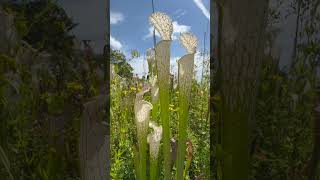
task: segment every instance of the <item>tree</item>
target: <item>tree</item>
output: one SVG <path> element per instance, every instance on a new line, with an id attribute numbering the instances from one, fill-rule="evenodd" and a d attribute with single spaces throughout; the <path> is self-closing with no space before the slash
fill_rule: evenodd
<path id="1" fill-rule="evenodd" d="M 130 79 L 133 77 L 133 69 L 129 63 L 127 62 L 130 60 L 127 60 L 124 54 L 118 50 L 111 50 L 111 54 L 110 59 L 111 57 L 111 62 L 112 64 L 116 64 L 117 72 L 117 74 L 123 77 Z"/>
<path id="2" fill-rule="evenodd" d="M 56 2 L 50 1 L 37 0 L 33 1 L 10 1 L 3 4 L 7 11 L 12 11 L 16 17 L 15 21 L 18 32 L 21 38 L 40 51 L 45 50 L 51 52 L 58 52 L 64 55 L 70 56 L 72 51 L 73 46 L 73 42 L 74 36 L 69 33 L 77 24 L 73 23 L 71 18 L 69 18 L 63 8 L 59 6 Z"/>

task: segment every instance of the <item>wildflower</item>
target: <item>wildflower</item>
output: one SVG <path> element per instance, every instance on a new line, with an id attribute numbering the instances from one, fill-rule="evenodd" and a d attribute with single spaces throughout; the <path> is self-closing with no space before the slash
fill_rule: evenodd
<path id="1" fill-rule="evenodd" d="M 138 90 L 134 87 L 130 87 L 130 90 L 134 91 Z"/>

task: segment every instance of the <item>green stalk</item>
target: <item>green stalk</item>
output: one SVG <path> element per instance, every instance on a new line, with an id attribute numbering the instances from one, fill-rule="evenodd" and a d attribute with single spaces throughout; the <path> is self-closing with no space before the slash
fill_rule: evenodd
<path id="1" fill-rule="evenodd" d="M 6 154 L 1 146 L 0 147 L 0 155 L 2 163 L 6 170 L 10 178 L 10 180 L 14 180 L 13 176 L 10 170 L 10 164 L 7 156 L 6 155 Z"/>
<path id="2" fill-rule="evenodd" d="M 160 107 L 161 111 L 160 118 L 162 122 L 163 126 L 163 144 L 164 164 L 164 179 L 168 179 L 169 180 L 171 176 L 171 166 L 170 139 L 170 135 L 169 116 L 169 110 L 168 112 L 169 106 L 169 92 L 167 88 L 168 87 L 170 87 L 168 85 L 166 86 L 159 86 L 160 100 Z"/>
<path id="3" fill-rule="evenodd" d="M 136 179 L 140 179 L 140 174 L 139 176 L 140 173 L 139 168 L 140 168 L 139 164 L 139 160 L 140 160 L 138 151 L 136 147 L 134 149 L 134 155 L 135 153 L 134 159 L 134 163 L 136 175 Z"/>
<path id="4" fill-rule="evenodd" d="M 163 145 L 164 165 L 164 179 L 167 180 L 171 179 L 171 167 L 170 136 L 169 113 L 169 83 L 170 61 L 170 50 L 171 40 L 161 40 L 156 46 L 156 54 L 157 70 L 159 90 L 160 108 L 160 118 L 162 123 L 163 129 Z"/>
<path id="5" fill-rule="evenodd" d="M 156 180 L 158 176 L 157 177 L 158 171 L 158 159 L 150 159 L 150 180 Z"/>
<path id="6" fill-rule="evenodd" d="M 187 107 L 188 102 L 186 97 L 180 93 L 179 98 L 180 103 L 179 104 L 179 122 L 178 133 L 179 131 L 178 138 L 178 142 L 177 161 L 177 179 L 183 179 L 183 173 L 185 157 L 186 147 L 187 133 L 187 129 L 188 109 L 188 105 Z"/>
<path id="7" fill-rule="evenodd" d="M 147 142 L 146 135 L 145 137 L 139 140 L 139 175 L 141 180 L 146 180 L 147 178 L 146 171 L 147 173 L 146 169 L 147 157 L 146 159 L 147 153 Z"/>
<path id="8" fill-rule="evenodd" d="M 153 106 L 154 107 L 152 113 L 152 118 L 156 123 L 157 117 L 157 116 L 159 108 L 159 103 L 157 102 L 158 103 L 154 103 Z"/>
<path id="9" fill-rule="evenodd" d="M 187 158 L 186 166 L 184 170 L 183 177 L 185 180 L 188 173 L 189 168 L 191 164 L 191 160 L 192 160 L 190 157 L 188 160 Z"/>

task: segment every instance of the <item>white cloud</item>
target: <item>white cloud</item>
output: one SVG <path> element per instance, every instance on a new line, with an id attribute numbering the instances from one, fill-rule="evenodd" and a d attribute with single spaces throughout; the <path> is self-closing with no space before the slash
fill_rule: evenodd
<path id="1" fill-rule="evenodd" d="M 170 73 L 175 75 L 176 77 L 178 74 L 178 63 L 177 61 L 182 57 L 177 56 L 175 57 L 171 57 L 170 60 Z"/>
<path id="2" fill-rule="evenodd" d="M 143 37 L 143 40 L 145 40 L 149 38 L 153 37 L 153 32 L 154 28 L 153 27 L 149 27 L 148 32 L 149 30 L 148 34 Z M 156 31 L 155 30 L 155 35 L 158 37 L 160 37 L 160 34 Z"/>
<path id="3" fill-rule="evenodd" d="M 182 9 L 179 9 L 174 12 L 175 19 L 178 19 L 183 16 L 187 13 L 187 11 Z"/>
<path id="4" fill-rule="evenodd" d="M 123 21 L 124 19 L 124 15 L 122 13 L 118 12 L 112 12 L 111 10 L 110 15 L 110 24 L 117 24 Z"/>
<path id="5" fill-rule="evenodd" d="M 186 25 L 182 25 L 177 22 L 178 21 L 173 21 L 173 30 L 172 39 L 175 40 L 177 39 L 179 34 L 181 33 L 190 31 L 191 27 Z M 153 35 L 153 29 L 154 29 L 153 27 L 149 27 L 149 33 L 143 37 L 143 40 L 145 40 L 152 37 Z M 156 36 L 159 37 L 160 37 L 160 35 L 156 30 Z"/>
<path id="6" fill-rule="evenodd" d="M 112 36 L 110 34 L 110 43 L 111 47 L 118 50 L 122 49 L 123 46 L 122 46 L 121 42 L 116 39 Z"/>
<path id="7" fill-rule="evenodd" d="M 178 34 L 186 32 L 190 31 L 191 27 L 189 26 L 177 24 L 179 23 L 175 21 L 173 23 L 173 40 L 177 39 L 177 35 L 180 35 Z"/>
<path id="8" fill-rule="evenodd" d="M 144 76 L 145 74 L 145 77 L 148 73 L 148 67 L 146 59 L 142 56 L 139 57 L 134 59 L 129 62 L 130 66 L 131 65 L 133 69 L 133 73 L 138 75 L 140 77 Z"/>
<path id="9" fill-rule="evenodd" d="M 206 18 L 210 20 L 210 14 L 208 10 L 203 3 L 203 1 L 201 0 L 193 0 L 196 5 L 202 12 L 205 16 Z"/>
<path id="10" fill-rule="evenodd" d="M 194 63 L 195 63 L 196 79 L 199 80 L 201 79 L 204 63 L 209 63 L 209 58 L 210 58 L 208 54 L 204 56 L 203 57 L 202 52 L 198 51 L 197 51 L 195 55 Z"/>

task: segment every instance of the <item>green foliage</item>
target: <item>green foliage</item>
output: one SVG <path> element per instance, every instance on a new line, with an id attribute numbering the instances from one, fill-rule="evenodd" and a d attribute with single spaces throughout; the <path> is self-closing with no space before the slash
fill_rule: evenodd
<path id="1" fill-rule="evenodd" d="M 41 62 L 41 68 L 37 68 L 38 64 L 21 64 L 17 59 L 6 54 L 0 54 L 0 145 L 10 164 L 10 169 L 3 167 L 1 162 L 0 169 L 0 179 L 8 179 L 12 175 L 14 179 L 46 179 L 50 180 L 61 179 L 76 180 L 80 179 L 79 152 L 79 143 L 80 119 L 82 115 L 83 103 L 97 94 L 102 87 L 98 82 L 102 81 L 95 73 L 95 69 L 84 69 L 85 64 L 90 68 L 96 68 L 100 66 L 93 56 L 91 67 L 84 59 L 84 55 L 73 52 L 73 37 L 67 32 L 75 26 L 59 5 L 52 1 L 13 1 L 2 4 L 8 12 L 14 15 L 17 30 L 22 39 L 36 49 L 36 53 L 49 53 L 50 57 Z M 36 54 L 35 58 L 41 58 Z M 22 48 L 20 43 L 18 48 Z"/>
<path id="2" fill-rule="evenodd" d="M 117 74 L 124 78 L 131 79 L 132 79 L 133 75 L 132 70 L 133 72 L 133 69 L 126 58 L 124 54 L 118 50 L 111 50 L 111 56 L 110 54 L 111 63 L 115 65 L 115 69 Z M 138 52 L 133 52 L 133 57 L 134 57 L 138 56 Z"/>
<path id="3" fill-rule="evenodd" d="M 311 126 L 313 117 L 312 112 L 314 93 L 313 95 L 312 89 L 304 90 L 308 82 L 308 77 L 306 73 L 308 68 L 297 62 L 291 74 L 285 74 L 280 71 L 276 64 L 271 61 L 266 61 L 264 66 L 257 110 L 257 126 L 255 129 L 255 139 L 254 150 L 252 158 L 253 162 L 252 164 L 253 170 L 252 178 L 257 179 L 306 179 L 305 168 L 312 151 L 312 131 Z"/>
<path id="4" fill-rule="evenodd" d="M 18 1 L 8 2 L 4 4 L 4 8 L 15 15 L 15 22 L 17 31 L 21 38 L 25 40 L 35 48 L 41 50 L 45 50 L 50 52 L 55 51 L 59 51 L 66 55 L 71 55 L 68 53 L 72 52 L 73 40 L 74 37 L 68 33 L 72 29 L 76 26 L 61 7 L 55 2 L 51 1 L 47 1 L 39 0 L 33 1 Z"/>

